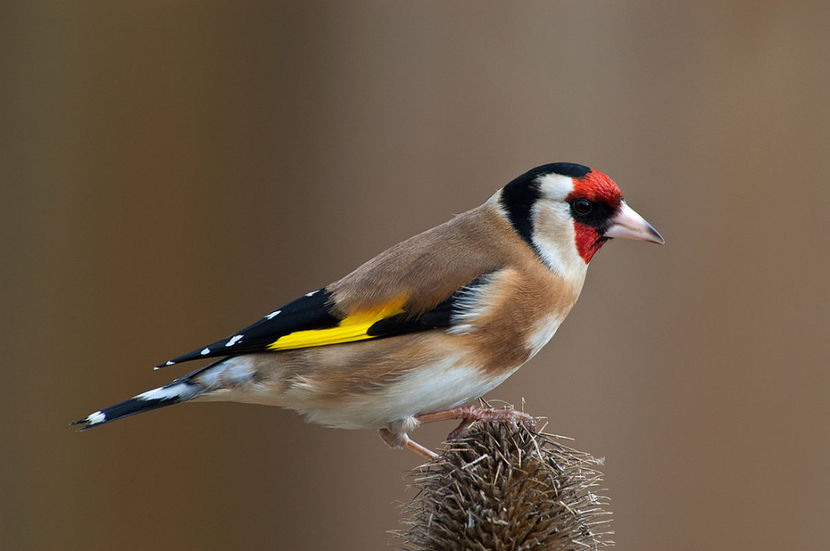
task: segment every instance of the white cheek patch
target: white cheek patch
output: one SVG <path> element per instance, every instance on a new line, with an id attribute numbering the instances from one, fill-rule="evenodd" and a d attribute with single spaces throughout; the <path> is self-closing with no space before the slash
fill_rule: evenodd
<path id="1" fill-rule="evenodd" d="M 585 277 L 587 266 L 580 256 L 576 247 L 576 236 L 569 205 L 562 201 L 556 201 L 548 199 L 539 199 L 534 207 L 532 212 L 533 222 L 533 231 L 532 238 L 534 245 L 545 263 L 553 271 L 562 277 L 569 280 L 579 280 Z"/>
<path id="2" fill-rule="evenodd" d="M 554 272 L 566 279 L 577 280 L 584 278 L 586 267 L 576 248 L 576 236 L 569 205 L 565 200 L 574 190 L 572 177 L 551 173 L 539 176 L 536 180 L 540 196 L 536 201 L 531 211 L 532 223 L 532 234 L 531 239 L 535 248 L 545 264 Z"/>

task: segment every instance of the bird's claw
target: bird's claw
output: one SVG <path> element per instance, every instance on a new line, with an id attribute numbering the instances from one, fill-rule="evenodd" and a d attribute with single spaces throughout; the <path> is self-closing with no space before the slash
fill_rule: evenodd
<path id="1" fill-rule="evenodd" d="M 470 425 L 477 421 L 496 423 L 510 423 L 515 425 L 520 423 L 531 431 L 535 429 L 535 419 L 530 415 L 522 411 L 517 410 L 510 406 L 500 408 L 467 406 L 416 416 L 417 420 L 421 423 L 453 419 L 461 419 L 460 425 L 448 435 L 447 440 L 457 440 Z"/>

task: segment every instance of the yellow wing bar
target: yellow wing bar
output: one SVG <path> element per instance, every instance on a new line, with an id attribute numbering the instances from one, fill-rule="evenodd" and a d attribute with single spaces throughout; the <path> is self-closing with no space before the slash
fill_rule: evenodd
<path id="1" fill-rule="evenodd" d="M 375 310 L 358 312 L 345 317 L 336 327 L 321 329 L 297 331 L 283 336 L 268 345 L 268 349 L 274 351 L 305 348 L 357 341 L 375 338 L 366 333 L 373 324 L 381 320 L 404 312 L 402 306 L 406 300 L 400 300 Z"/>

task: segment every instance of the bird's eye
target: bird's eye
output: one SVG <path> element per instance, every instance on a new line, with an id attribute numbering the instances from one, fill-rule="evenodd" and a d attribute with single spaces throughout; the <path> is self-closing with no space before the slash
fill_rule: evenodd
<path id="1" fill-rule="evenodd" d="M 592 202 L 584 198 L 579 198 L 574 200 L 571 204 L 574 213 L 581 216 L 585 216 L 591 213 L 593 209 L 593 205 Z"/>

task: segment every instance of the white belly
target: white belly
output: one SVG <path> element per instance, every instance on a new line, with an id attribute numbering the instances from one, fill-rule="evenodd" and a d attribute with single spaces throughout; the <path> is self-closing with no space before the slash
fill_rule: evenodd
<path id="1" fill-rule="evenodd" d="M 459 406 L 480 397 L 500 384 L 516 370 L 508 371 L 495 376 L 484 373 L 478 369 L 467 366 L 460 354 L 427 367 L 422 367 L 382 390 L 349 396 L 332 408 L 323 409 L 295 404 L 286 405 L 305 415 L 310 421 L 331 427 L 348 429 L 379 428 L 396 421 L 400 421 L 418 414 L 439 411 Z"/>

